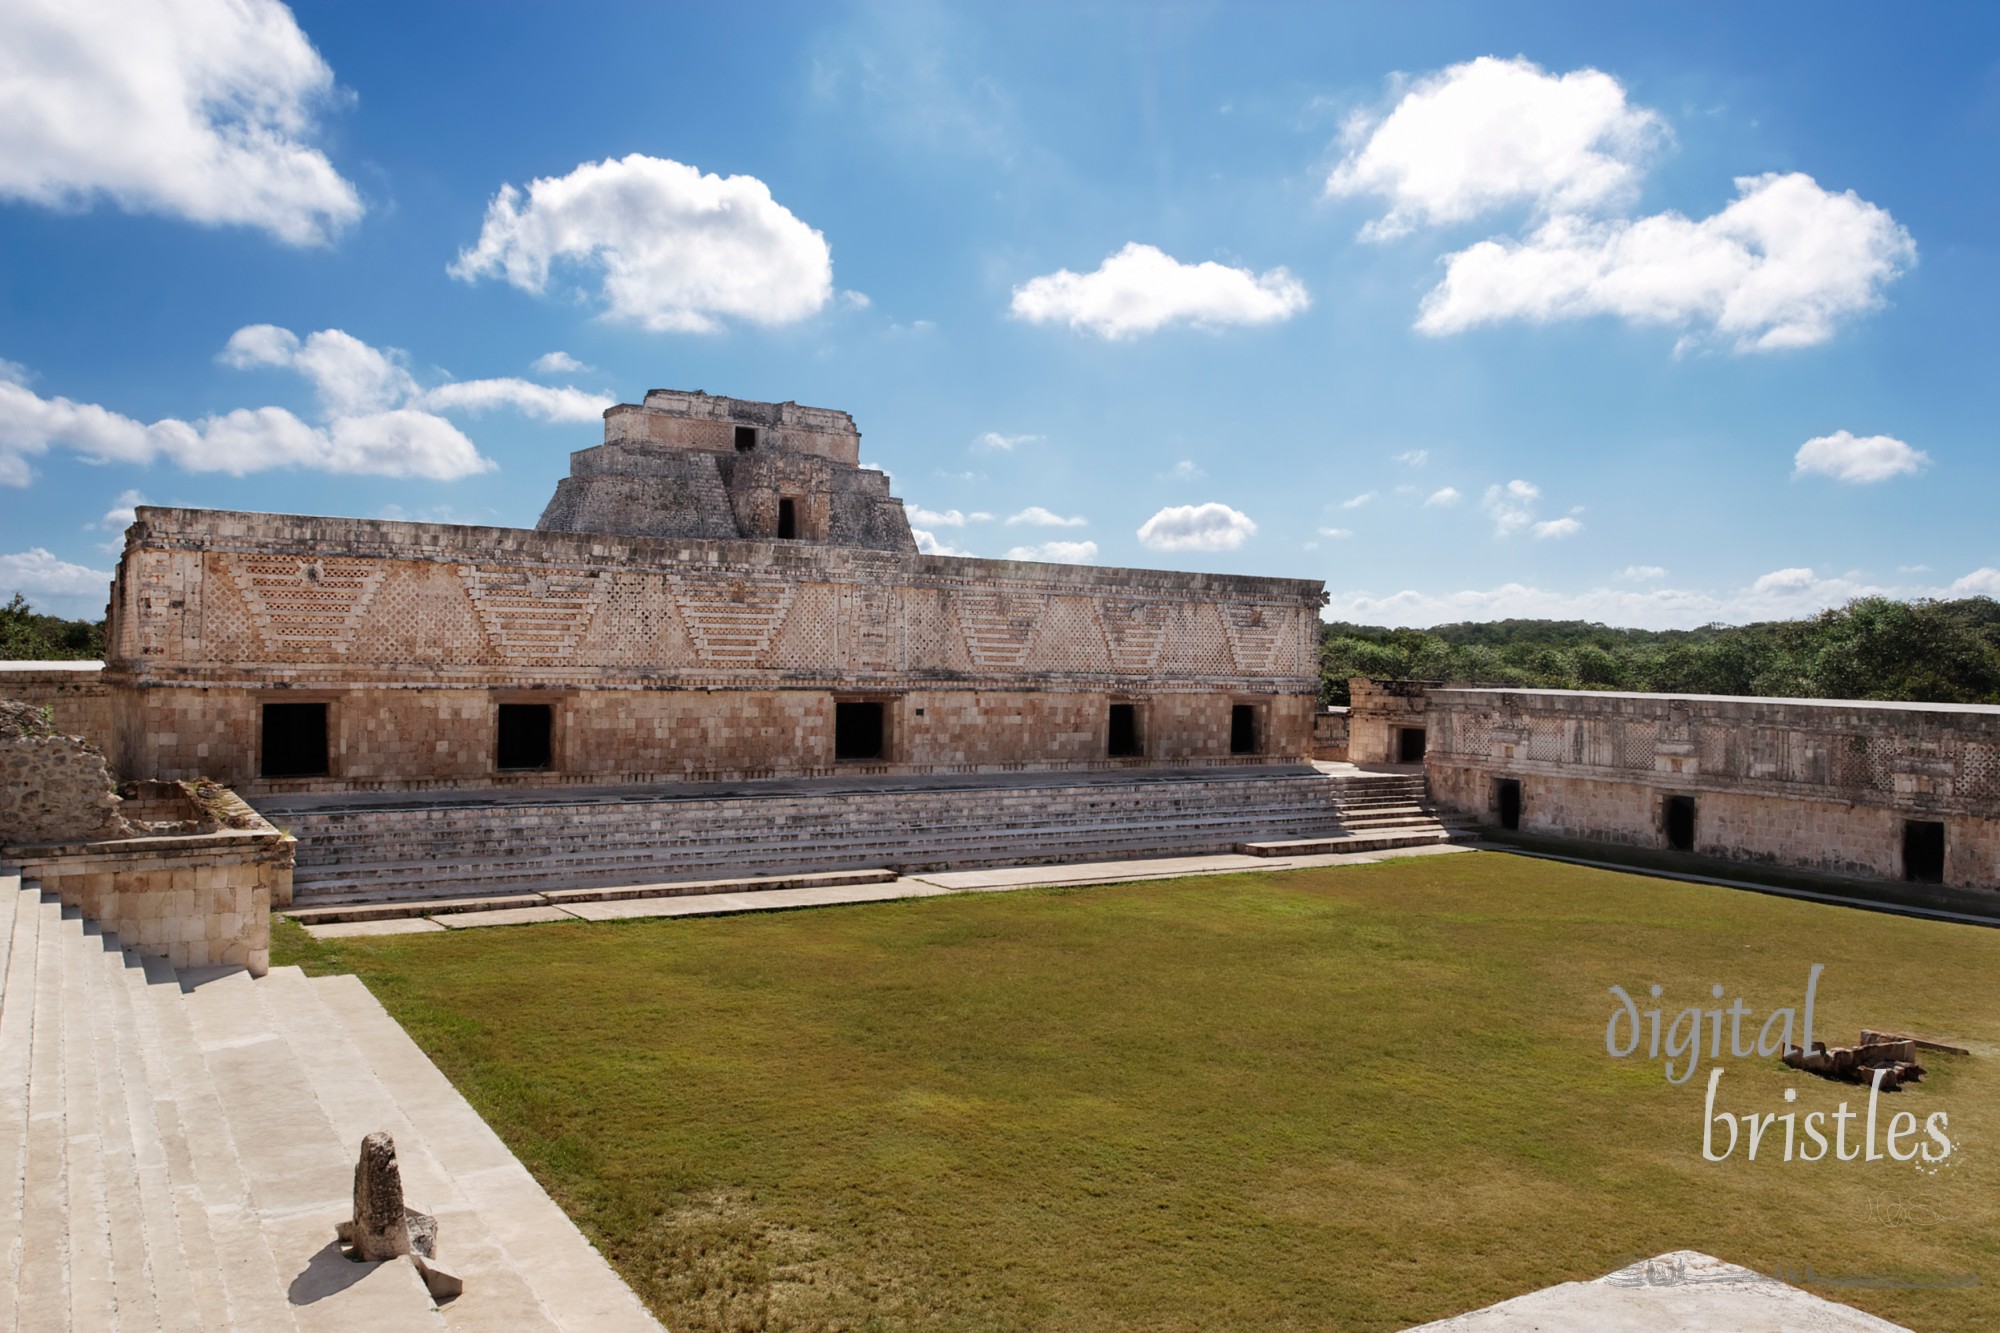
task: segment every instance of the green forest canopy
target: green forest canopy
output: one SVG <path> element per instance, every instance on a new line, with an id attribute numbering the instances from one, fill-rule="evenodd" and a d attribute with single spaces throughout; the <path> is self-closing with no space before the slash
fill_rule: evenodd
<path id="1" fill-rule="evenodd" d="M 0 660 L 95 660 L 104 657 L 104 623 L 73 620 L 35 613 L 20 593 L 15 593 L 9 602 L 0 608 Z"/>
<path id="2" fill-rule="evenodd" d="M 1511 620 L 1443 625 L 1422 631 L 1331 623 L 1321 629 L 1321 703 L 1346 705 L 1348 677 L 1371 676 L 1529 687 L 1782 697 L 1872 699 L 1959 703 L 2000 703 L 2000 603 L 1989 597 L 1903 602 L 1871 596 L 1806 619 L 1673 631 L 1621 629 L 1580 621 Z"/>

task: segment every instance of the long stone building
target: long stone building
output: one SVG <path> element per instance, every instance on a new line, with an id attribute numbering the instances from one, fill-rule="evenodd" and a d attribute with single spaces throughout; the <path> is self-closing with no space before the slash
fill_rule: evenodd
<path id="1" fill-rule="evenodd" d="M 885 474 L 859 467 L 859 434 L 847 413 L 657 390 L 606 413 L 605 443 L 578 452 L 535 530 L 150 507 L 138 509 L 112 588 L 98 738 L 124 775 L 216 779 L 249 794 L 765 778 L 865 772 L 908 774 L 1265 764 L 1303 761 L 1311 747 L 1320 582 L 920 555 Z"/>
<path id="2" fill-rule="evenodd" d="M 1438 809 L 1505 831 L 1618 844 L 1848 877 L 2000 890 L 2000 706 L 1733 697 L 1465 687 L 1356 680 L 1348 756 L 1363 763 L 1421 759 Z"/>

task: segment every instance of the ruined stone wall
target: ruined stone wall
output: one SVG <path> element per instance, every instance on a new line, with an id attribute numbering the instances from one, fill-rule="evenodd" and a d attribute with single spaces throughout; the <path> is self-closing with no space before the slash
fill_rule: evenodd
<path id="1" fill-rule="evenodd" d="M 56 731 L 82 738 L 101 749 L 109 749 L 116 739 L 114 696 L 103 680 L 103 664 L 96 662 L 0 662 L 0 699 L 20 701 L 45 708 Z"/>
<path id="2" fill-rule="evenodd" d="M 1521 781 L 1521 831 L 1658 848 L 1667 846 L 1666 798 L 1681 795 L 1695 798 L 1694 852 L 1841 874 L 1901 878 L 1905 820 L 1937 821 L 1945 825 L 1945 884 L 2000 889 L 2000 707 L 1534 691 L 1436 689 L 1429 692 L 1427 768 L 1433 794 L 1443 807 L 1489 823 L 1497 819 L 1497 779 Z"/>
<path id="3" fill-rule="evenodd" d="M 0 845 L 118 836 L 128 831 L 105 755 L 82 738 L 57 731 L 44 707 L 20 701 L 0 699 Z"/>
<path id="4" fill-rule="evenodd" d="M 262 703 L 327 703 L 333 759 L 327 778 L 286 783 L 285 790 L 793 775 L 831 770 L 834 705 L 841 699 L 882 700 L 888 717 L 888 772 L 1124 765 L 1106 755 L 1109 703 L 1139 703 L 1146 763 L 1294 762 L 1310 754 L 1319 584 L 1313 582 L 944 558 L 782 542 L 671 540 L 168 509 L 142 508 L 114 586 L 110 668 L 122 771 L 158 777 L 204 775 L 257 791 Z M 495 771 L 497 707 L 544 701 L 555 708 L 555 763 L 530 777 Z M 1230 713 L 1239 704 L 1259 711 L 1259 755 L 1229 755 Z"/>

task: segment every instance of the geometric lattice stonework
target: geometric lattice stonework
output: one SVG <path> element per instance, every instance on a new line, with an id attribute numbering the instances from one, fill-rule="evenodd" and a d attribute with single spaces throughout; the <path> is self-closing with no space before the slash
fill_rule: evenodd
<path id="1" fill-rule="evenodd" d="M 387 567 L 378 560 L 241 554 L 224 557 L 224 566 L 240 592 L 252 622 L 269 649 L 281 650 L 287 647 L 330 647 L 335 653 L 345 653 L 352 644 Z"/>
<path id="2" fill-rule="evenodd" d="M 707 577 L 698 582 L 676 578 L 673 592 L 699 659 L 709 665 L 743 667 L 754 665 L 767 648 L 792 601 L 795 584 L 783 578 L 743 575 Z"/>
<path id="3" fill-rule="evenodd" d="M 1279 647 L 1292 623 L 1289 608 L 1256 604 L 1228 603 L 1223 606 L 1223 621 L 1232 656 L 1239 671 L 1246 674 L 1262 674 L 1272 670 Z"/>
<path id="4" fill-rule="evenodd" d="M 967 651 L 978 669 L 1019 669 L 1025 667 L 1035 628 L 1047 606 L 1048 595 L 1040 592 L 967 588 L 958 591 L 955 600 Z"/>
<path id="5" fill-rule="evenodd" d="M 509 659 L 558 658 L 568 656 L 588 630 L 606 581 L 583 572 L 514 567 L 460 566 L 461 575 L 493 647 Z"/>
<path id="6" fill-rule="evenodd" d="M 1150 672 L 1157 666 L 1173 607 L 1169 603 L 1107 599 L 1101 603 L 1100 609 L 1114 670 L 1123 673 Z"/>

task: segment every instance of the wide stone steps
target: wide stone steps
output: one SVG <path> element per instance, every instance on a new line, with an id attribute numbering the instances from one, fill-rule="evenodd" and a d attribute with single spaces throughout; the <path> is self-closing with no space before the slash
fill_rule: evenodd
<path id="1" fill-rule="evenodd" d="M 1044 823 L 993 828 L 918 828 L 901 834 L 835 834 L 820 830 L 779 831 L 730 841 L 695 837 L 669 844 L 582 853 L 542 847 L 530 858 L 520 853 L 530 843 L 525 835 L 502 840 L 516 849 L 511 855 L 457 856 L 441 851 L 428 861 L 340 862 L 294 878 L 295 903 L 322 902 L 330 894 L 374 891 L 387 894 L 409 886 L 435 892 L 454 884 L 493 889 L 504 885 L 585 887 L 706 875 L 719 866 L 746 873 L 754 869 L 807 871 L 876 866 L 887 860 L 902 872 L 1010 864 L 1099 859 L 1121 852 L 1154 850 L 1187 854 L 1227 848 L 1246 836 L 1316 831 L 1325 828 L 1329 816 L 1323 811 L 1250 820 L 1237 817 L 1182 818 L 1149 826 Z"/>
<path id="2" fill-rule="evenodd" d="M 300 906 L 361 900 L 467 896 L 758 874 L 888 867 L 931 870 L 1227 850 L 1243 839 L 1322 832 L 1333 817 L 1330 782 L 1314 773 L 1279 776 L 857 789 L 647 798 L 642 794 L 529 801 L 486 798 L 314 806 L 309 802 L 273 804 L 269 814 L 300 841 L 293 893 Z"/>
<path id="3" fill-rule="evenodd" d="M 845 867 L 866 868 L 886 851 L 881 842 L 870 840 L 841 856 L 826 848 L 788 853 L 739 849 L 705 850 L 678 861 L 653 858 L 606 859 L 583 869 L 554 858 L 518 859 L 484 870 L 474 868 L 449 874 L 398 867 L 376 871 L 354 867 L 295 891 L 296 907 L 342 902 L 432 898 L 443 893 L 530 893 L 704 880 L 722 866 L 754 878 L 786 878 L 793 874 L 829 873 Z M 1056 864 L 1165 855 L 1198 855 L 1230 849 L 1253 832 L 1231 827 L 1197 840 L 1141 833 L 1113 838 L 1093 834 L 1073 839 L 1047 835 L 1033 842 L 968 845 L 908 845 L 895 849 L 897 874 L 1029 864 Z M 1285 826 L 1260 825 L 1255 836 L 1301 835 L 1325 830 L 1323 818 Z"/>
<path id="4" fill-rule="evenodd" d="M 0 1329 L 45 1330 L 463 1330 L 659 1330 L 644 1308 L 373 998 L 351 977 L 311 979 L 288 967 L 256 981 L 240 968 L 179 975 L 11 875 L 0 875 L 0 1246 Z M 361 1136 L 379 1128 L 395 1136 L 410 1202 L 440 1216 L 440 1259 L 466 1279 L 465 1293 L 438 1306 L 411 1264 L 355 1265 L 342 1256 L 331 1229 L 351 1211 L 352 1170 Z"/>
<path id="5" fill-rule="evenodd" d="M 1458 831 L 1439 822 L 1428 804 L 1423 777 L 1416 774 L 1329 775 L 1293 768 L 1266 772 L 1152 772 L 1128 776 L 944 778 L 914 782 L 831 781 L 597 791 L 454 793 L 383 798 L 301 798 L 263 803 L 266 815 L 299 839 L 293 901 L 300 909 L 494 898 L 557 891 L 693 881 L 885 869 L 905 873 L 1226 852 L 1243 846 L 1364 837 L 1373 841 L 1342 844 L 1355 850 L 1453 840 Z"/>

